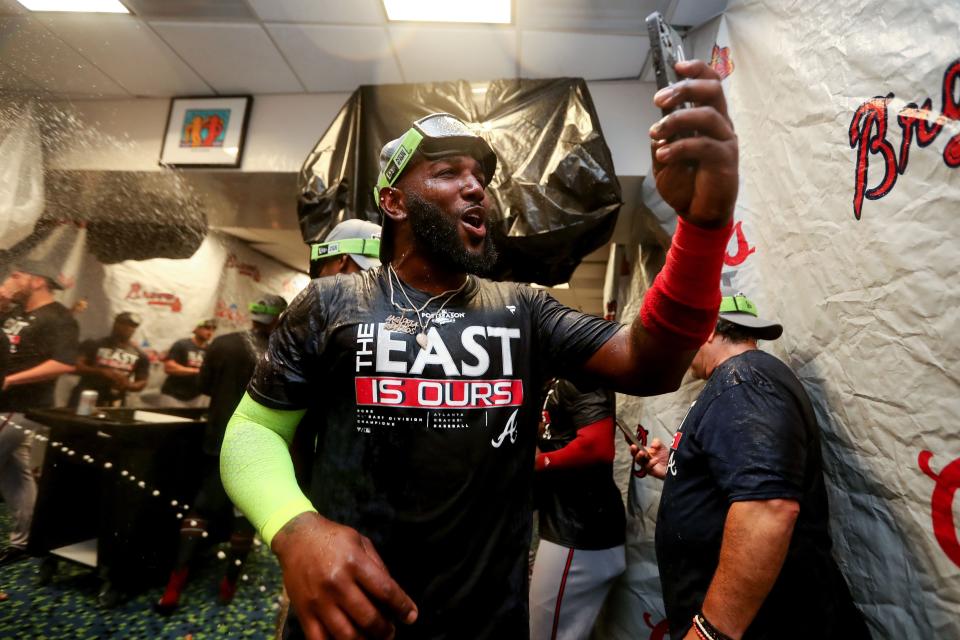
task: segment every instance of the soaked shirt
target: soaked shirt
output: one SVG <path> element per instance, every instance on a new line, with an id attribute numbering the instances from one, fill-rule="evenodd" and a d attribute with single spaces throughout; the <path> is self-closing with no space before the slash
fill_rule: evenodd
<path id="1" fill-rule="evenodd" d="M 673 639 L 681 638 L 690 626 L 693 615 L 699 611 L 718 564 L 724 526 L 729 506 L 736 501 L 783 499 L 799 501 L 800 511 L 783 569 L 744 638 L 860 638 L 869 636 L 831 553 L 827 498 L 823 478 L 819 428 L 811 403 L 799 380 L 785 364 L 763 351 L 752 350 L 728 359 L 715 369 L 672 440 L 656 527 L 656 549 L 665 606 Z"/>
<path id="2" fill-rule="evenodd" d="M 321 514 L 370 536 L 392 575 L 418 605 L 420 617 L 414 626 L 398 628 L 398 637 L 524 638 L 528 633 L 527 592 L 527 552 L 530 539 L 533 464 L 541 385 L 548 375 L 574 373 L 620 326 L 565 308 L 545 293 L 512 283 L 497 283 L 470 277 L 467 286 L 440 309 L 444 299 L 430 303 L 420 316 L 397 306 L 412 306 L 398 289 L 391 292 L 385 270 L 314 280 L 285 313 L 249 386 L 249 394 L 262 405 L 279 409 L 309 409 L 318 434 L 310 498 Z M 406 288 L 413 306 L 425 305 L 429 294 Z M 429 318 L 427 348 L 421 348 L 415 338 Z"/>
<path id="3" fill-rule="evenodd" d="M 199 369 L 203 363 L 207 348 L 206 346 L 198 347 L 190 337 L 176 341 L 171 347 L 166 359 L 171 359 L 183 366 Z M 161 388 L 161 392 L 182 401 L 188 401 L 197 397 L 201 392 L 199 385 L 199 374 L 194 375 L 180 376 L 168 375 Z"/>
<path id="4" fill-rule="evenodd" d="M 7 375 L 30 369 L 49 360 L 73 366 L 76 360 L 78 344 L 78 324 L 68 309 L 58 302 L 51 302 L 30 312 L 18 308 L 6 317 L 3 323 L 3 330 L 9 342 L 9 357 Z M 12 386 L 0 395 L 1 410 L 22 412 L 34 408 L 46 408 L 54 406 L 54 394 L 56 379 L 29 384 Z"/>
<path id="5" fill-rule="evenodd" d="M 102 339 L 84 341 L 80 346 L 80 355 L 84 356 L 89 365 L 103 367 L 124 373 L 130 380 L 145 380 L 149 373 L 149 360 L 145 353 L 131 343 L 118 344 L 114 338 L 108 336 Z M 81 377 L 71 396 L 71 405 L 75 405 L 82 390 L 94 390 L 98 392 L 98 404 L 102 405 L 123 400 L 126 392 L 114 388 L 111 382 L 102 376 L 86 375 Z"/>
<path id="6" fill-rule="evenodd" d="M 573 468 L 545 470 L 537 474 L 537 506 L 539 518 L 539 534 L 541 538 L 569 548 L 591 550 L 607 549 L 624 544 L 626 524 L 621 494 L 613 479 L 613 463 L 596 462 L 592 464 Z M 542 437 L 539 442 L 539 449 L 545 453 L 556 451 L 566 446 L 576 438 L 578 430 L 606 418 L 616 419 L 615 393 L 601 389 L 581 391 L 571 381 L 558 380 L 543 407 L 549 417 L 549 438 Z"/>

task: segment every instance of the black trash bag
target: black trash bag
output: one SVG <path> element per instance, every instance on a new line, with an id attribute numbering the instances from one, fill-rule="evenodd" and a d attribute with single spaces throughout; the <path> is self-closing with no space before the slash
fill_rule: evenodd
<path id="1" fill-rule="evenodd" d="M 477 127 L 498 154 L 497 172 L 487 191 L 492 203 L 490 230 L 501 255 L 493 274 L 495 278 L 552 285 L 568 281 L 583 257 L 610 241 L 622 201 L 620 187 L 585 80 L 566 78 L 545 80 L 494 80 L 479 100 L 468 82 L 362 86 L 355 91 L 302 165 L 299 183 L 298 215 L 304 242 L 320 242 L 337 223 L 353 217 L 380 223 L 381 216 L 372 194 L 379 171 L 379 151 L 385 142 L 403 134 L 416 119 L 435 112 L 447 112 Z"/>

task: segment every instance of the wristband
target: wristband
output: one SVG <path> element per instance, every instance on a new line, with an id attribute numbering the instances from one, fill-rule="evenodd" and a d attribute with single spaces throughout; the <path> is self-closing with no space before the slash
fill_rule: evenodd
<path id="1" fill-rule="evenodd" d="M 693 616 L 693 627 L 698 637 L 702 640 L 733 640 L 731 637 L 723 633 L 708 621 L 701 611 Z"/>

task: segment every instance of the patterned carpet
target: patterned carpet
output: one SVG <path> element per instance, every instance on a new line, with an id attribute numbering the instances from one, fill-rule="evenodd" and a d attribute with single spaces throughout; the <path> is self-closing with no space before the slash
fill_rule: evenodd
<path id="1" fill-rule="evenodd" d="M 265 546 L 259 545 L 250 555 L 244 569 L 247 579 L 241 581 L 234 601 L 225 607 L 217 603 L 217 584 L 222 574 L 225 560 L 218 559 L 215 550 L 194 570 L 178 611 L 167 619 L 152 612 L 151 606 L 161 595 L 162 587 L 151 588 L 111 609 L 98 608 L 97 599 L 100 583 L 93 569 L 62 561 L 52 581 L 47 587 L 37 585 L 40 560 L 32 558 L 0 568 L 0 589 L 7 593 L 8 599 L 0 603 L 0 638 L 40 640 L 84 639 L 161 639 L 202 640 L 244 638 L 272 638 L 281 585 L 280 571 L 275 559 Z M 0 538 L 5 544 L 9 523 L 4 505 L 0 504 Z"/>

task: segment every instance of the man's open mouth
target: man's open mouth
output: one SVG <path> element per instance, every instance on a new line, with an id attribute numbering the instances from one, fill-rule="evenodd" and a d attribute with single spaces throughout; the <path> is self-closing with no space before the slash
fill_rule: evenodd
<path id="1" fill-rule="evenodd" d="M 468 232 L 474 235 L 482 237 L 486 235 L 486 229 L 485 225 L 486 217 L 486 210 L 482 207 L 472 207 L 462 214 L 461 221 Z"/>

